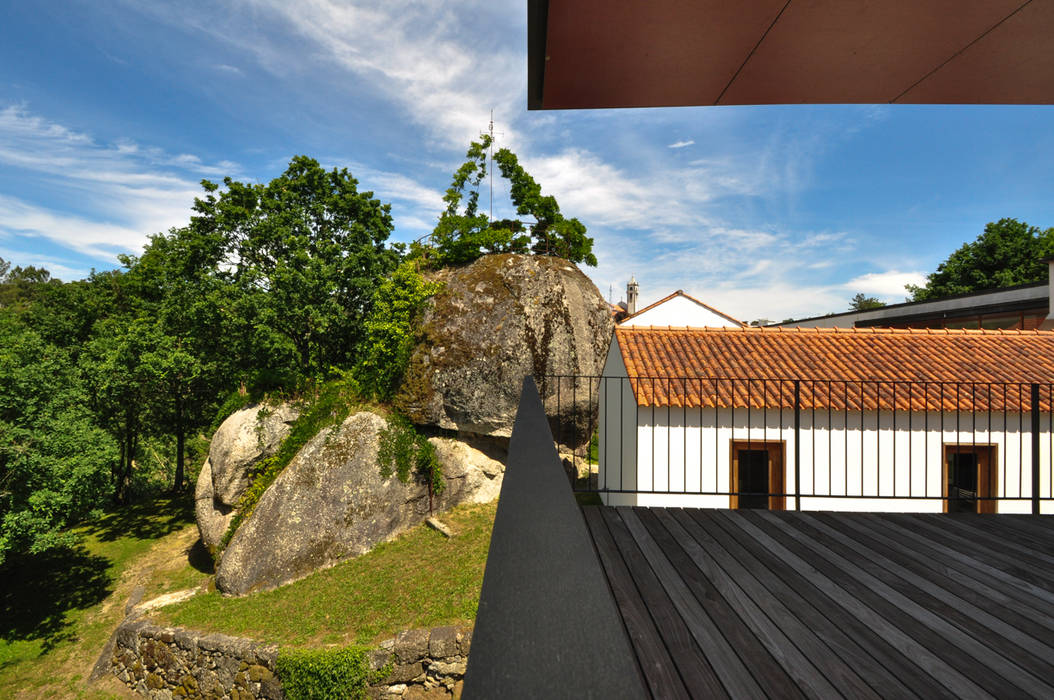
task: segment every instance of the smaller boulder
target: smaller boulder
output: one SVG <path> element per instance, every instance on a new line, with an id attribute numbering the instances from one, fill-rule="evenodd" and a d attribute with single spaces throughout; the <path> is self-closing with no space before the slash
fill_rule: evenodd
<path id="1" fill-rule="evenodd" d="M 216 586 L 225 594 L 236 595 L 273 588 L 362 553 L 425 520 L 429 515 L 428 488 L 416 479 L 404 484 L 394 475 L 381 477 L 378 455 L 379 436 L 387 421 L 371 412 L 360 412 L 350 416 L 340 425 L 324 430 L 310 440 L 264 493 L 249 519 L 243 522 L 225 550 L 217 570 Z M 444 492 L 433 500 L 436 513 L 463 502 L 487 502 L 498 496 L 505 466 L 480 451 L 450 438 L 431 438 L 446 482 Z"/>
<path id="2" fill-rule="evenodd" d="M 248 486 L 250 469 L 262 460 L 274 454 L 289 432 L 298 414 L 292 406 L 283 404 L 276 407 L 256 405 L 235 412 L 224 421 L 213 436 L 208 456 L 199 474 L 195 490 L 195 515 L 202 541 L 210 551 L 216 548 L 229 527 L 236 505 Z"/>

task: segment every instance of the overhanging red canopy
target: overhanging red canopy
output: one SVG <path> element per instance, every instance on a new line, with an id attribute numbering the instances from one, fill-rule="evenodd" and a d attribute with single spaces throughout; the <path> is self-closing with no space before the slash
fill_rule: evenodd
<path id="1" fill-rule="evenodd" d="M 821 103 L 1054 104 L 1054 0 L 529 0 L 529 109 Z"/>

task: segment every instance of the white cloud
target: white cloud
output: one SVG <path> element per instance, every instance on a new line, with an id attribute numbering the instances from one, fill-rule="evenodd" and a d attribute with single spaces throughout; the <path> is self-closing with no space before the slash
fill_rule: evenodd
<path id="1" fill-rule="evenodd" d="M 695 144 L 694 140 L 681 140 L 667 145 L 668 148 L 673 149 L 678 149 L 686 147 Z"/>
<path id="2" fill-rule="evenodd" d="M 155 147 L 147 147 L 125 140 L 111 144 L 99 143 L 90 136 L 30 113 L 21 105 L 0 109 L 0 166 L 29 180 L 47 183 L 48 201 L 33 201 L 30 195 L 0 195 L 0 231 L 10 242 L 14 238 L 45 238 L 109 265 L 117 252 L 138 252 L 148 235 L 188 223 L 194 197 L 202 193 L 197 181 L 200 177 L 237 172 L 237 166 L 229 161 L 210 166 L 193 154 L 170 155 Z M 59 263 L 49 265 L 58 269 Z"/>
<path id="3" fill-rule="evenodd" d="M 921 272 L 901 272 L 896 270 L 879 273 L 868 273 L 855 277 L 844 284 L 845 289 L 852 292 L 878 296 L 881 300 L 890 303 L 902 302 L 908 294 L 904 286 L 910 284 L 920 286 L 926 283 L 926 274 Z"/>
<path id="4" fill-rule="evenodd" d="M 464 146 L 487 126 L 491 108 L 505 133 L 504 141 L 510 145 L 519 141 L 511 126 L 522 111 L 526 79 L 524 67 L 525 51 L 521 41 L 509 41 L 509 18 L 518 18 L 517 29 L 523 29 L 522 9 L 517 3 L 461 2 L 454 4 L 413 0 L 395 0 L 366 7 L 335 0 L 315 0 L 293 3 L 282 0 L 246 0 L 235 10 L 141 2 L 127 3 L 129 9 L 149 12 L 157 19 L 205 34 L 247 54 L 265 70 L 280 78 L 316 74 L 321 61 L 358 78 L 351 80 L 334 77 L 333 89 L 341 89 L 342 82 L 349 82 L 349 89 L 370 90 L 383 95 L 445 146 Z"/>

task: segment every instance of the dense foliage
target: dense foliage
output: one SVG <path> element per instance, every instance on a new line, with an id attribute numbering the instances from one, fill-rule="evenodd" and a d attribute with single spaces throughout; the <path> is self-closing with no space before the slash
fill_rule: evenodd
<path id="1" fill-rule="evenodd" d="M 291 700 L 342 700 L 352 698 L 364 698 L 372 675 L 369 671 L 366 647 L 355 647 L 312 649 L 290 649 L 283 647 L 280 651 L 276 664 L 276 671 L 286 695 Z"/>
<path id="2" fill-rule="evenodd" d="M 937 270 L 927 276 L 927 282 L 924 286 L 907 285 L 913 302 L 985 290 L 1045 281 L 1048 273 L 1047 260 L 1054 258 L 1054 227 L 1043 230 L 1009 217 L 986 225 L 983 233 L 973 242 L 965 243 L 938 266 Z"/>
<path id="3" fill-rule="evenodd" d="M 397 329 L 405 330 L 416 316 L 403 302 L 420 307 L 422 287 L 406 271 L 384 283 L 398 265 L 401 249 L 384 245 L 392 229 L 388 206 L 361 191 L 347 170 L 323 170 L 315 160 L 300 156 L 279 177 L 266 184 L 245 184 L 226 178 L 223 189 L 207 180 L 189 225 L 152 236 L 140 256 L 118 256 L 123 268 L 67 284 L 51 278 L 47 270 L 0 262 L 0 560 L 11 551 L 35 552 L 63 544 L 63 529 L 110 501 L 125 503 L 143 490 L 160 486 L 154 475 L 165 474 L 171 490 L 186 489 L 189 468 L 200 464 L 210 431 L 232 410 L 267 393 L 313 397 L 328 378 L 349 373 L 368 337 L 367 324 L 377 294 L 396 325 L 373 330 L 374 371 L 362 373 L 368 393 L 382 397 L 397 378 L 376 369 L 386 359 L 376 348 Z M 293 444 L 321 420 L 333 420 L 335 398 L 326 389 L 294 430 Z"/>
<path id="4" fill-rule="evenodd" d="M 427 300 L 441 289 L 440 283 L 425 281 L 418 272 L 416 262 L 406 260 L 376 289 L 372 310 L 365 324 L 365 338 L 360 351 L 361 358 L 355 371 L 361 392 L 369 397 L 389 400 L 401 384 L 416 340 L 416 331 Z"/>
<path id="5" fill-rule="evenodd" d="M 467 160 L 454 174 L 451 184 L 443 198 L 447 205 L 429 239 L 429 245 L 414 245 L 412 254 L 435 266 L 456 265 L 470 262 L 487 253 L 529 253 L 558 256 L 573 262 L 596 266 L 597 260 L 592 252 L 593 240 L 586 235 L 586 227 L 576 218 L 567 219 L 563 215 L 554 196 L 542 196 L 540 186 L 520 164 L 516 155 L 506 148 L 501 149 L 493 156 L 501 174 L 510 184 L 510 196 L 519 216 L 532 216 L 533 223 L 510 220 L 490 221 L 487 215 L 479 211 L 479 187 L 487 175 L 487 155 L 492 145 L 491 135 L 484 134 L 479 141 L 471 143 L 466 155 Z"/>

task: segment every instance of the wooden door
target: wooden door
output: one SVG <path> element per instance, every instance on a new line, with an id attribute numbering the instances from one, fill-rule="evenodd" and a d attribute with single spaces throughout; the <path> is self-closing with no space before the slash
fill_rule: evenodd
<path id="1" fill-rule="evenodd" d="M 996 501 L 991 499 L 998 495 L 998 471 L 994 445 L 970 445 L 945 445 L 945 456 L 943 472 L 943 510 L 947 513 L 965 512 L 984 513 L 996 513 Z"/>
<path id="2" fill-rule="evenodd" d="M 745 441 L 734 441 L 731 446 L 730 491 L 730 509 L 745 509 L 750 508 L 776 510 L 785 510 L 785 479 L 784 475 L 783 444 L 779 442 Z"/>

